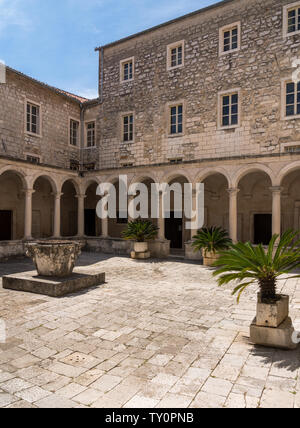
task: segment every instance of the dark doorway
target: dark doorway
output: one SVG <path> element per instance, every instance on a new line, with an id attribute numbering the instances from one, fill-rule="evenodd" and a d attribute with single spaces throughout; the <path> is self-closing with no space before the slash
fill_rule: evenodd
<path id="1" fill-rule="evenodd" d="M 85 209 L 85 235 L 88 236 L 96 236 L 96 211 L 93 209 Z"/>
<path id="2" fill-rule="evenodd" d="M 171 241 L 170 247 L 173 249 L 182 249 L 183 245 L 183 235 L 182 237 L 183 229 L 183 222 L 182 218 L 175 218 L 175 216 L 174 212 L 171 212 L 170 215 L 171 218 L 166 218 L 165 221 L 165 235 L 167 240 Z"/>
<path id="3" fill-rule="evenodd" d="M 254 244 L 257 245 L 259 244 L 268 245 L 272 237 L 272 214 L 256 214 L 254 217 Z"/>
<path id="4" fill-rule="evenodd" d="M 0 241 L 5 241 L 12 240 L 12 220 L 13 216 L 12 215 L 12 211 L 0 211 Z"/>

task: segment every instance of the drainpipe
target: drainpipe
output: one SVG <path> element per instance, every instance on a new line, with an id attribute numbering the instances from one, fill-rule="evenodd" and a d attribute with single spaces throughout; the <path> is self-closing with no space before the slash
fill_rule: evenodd
<path id="1" fill-rule="evenodd" d="M 104 48 L 102 47 L 98 50 L 100 51 L 99 56 L 99 66 L 100 74 L 99 79 L 100 77 L 99 88 L 99 103 L 102 103 L 103 101 L 103 94 L 104 76 Z"/>

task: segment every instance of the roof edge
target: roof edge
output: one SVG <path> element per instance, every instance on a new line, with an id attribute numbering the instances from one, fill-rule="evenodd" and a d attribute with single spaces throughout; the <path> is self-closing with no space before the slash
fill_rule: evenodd
<path id="1" fill-rule="evenodd" d="M 223 0 L 213 4 L 189 13 L 179 17 L 165 22 L 149 28 L 140 32 L 134 34 L 120 39 L 116 41 L 100 46 L 95 48 L 95 51 L 99 51 L 104 48 L 109 48 L 133 39 L 149 33 L 156 30 L 167 26 L 172 24 L 186 19 L 206 12 L 223 6 L 233 2 L 237 0 Z"/>

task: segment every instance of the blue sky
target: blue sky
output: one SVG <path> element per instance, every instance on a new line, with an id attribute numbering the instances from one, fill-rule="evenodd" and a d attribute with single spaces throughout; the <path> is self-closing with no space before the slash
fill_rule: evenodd
<path id="1" fill-rule="evenodd" d="M 91 98 L 97 97 L 97 75 L 98 59 L 94 48 L 137 32 L 158 24 L 217 2 L 218 0 L 72 0 L 0 0 L 0 59 L 10 66 L 48 84 Z"/>

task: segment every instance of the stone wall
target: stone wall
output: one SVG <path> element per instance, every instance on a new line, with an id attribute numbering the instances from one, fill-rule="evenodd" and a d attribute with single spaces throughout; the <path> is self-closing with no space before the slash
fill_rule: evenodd
<path id="1" fill-rule="evenodd" d="M 292 76 L 292 59 L 300 57 L 300 35 L 283 38 L 282 6 L 292 2 L 288 0 L 237 0 L 175 22 L 122 42 L 104 48 L 104 59 L 103 104 L 99 112 L 99 125 L 101 129 L 101 153 L 99 160 L 101 168 L 116 167 L 125 164 L 145 165 L 170 161 L 177 158 L 186 161 L 235 155 L 264 154 L 280 152 L 282 143 L 298 141 L 300 137 L 300 120 L 281 120 L 281 78 Z M 219 130 L 217 124 L 218 92 L 240 87 L 242 108 L 240 128 L 228 130 Z M 219 28 L 237 21 L 241 21 L 241 50 L 219 57 Z M 169 138 L 167 134 L 167 123 L 166 104 L 174 101 L 183 101 L 185 106 L 185 134 L 181 137 Z M 185 66 L 172 71 L 167 71 L 167 45 L 181 40 L 185 40 Z M 121 113 L 131 111 L 135 116 L 135 141 L 127 144 L 121 142 Z M 120 83 L 120 61 L 135 56 L 135 74 L 133 82 Z"/>
<path id="2" fill-rule="evenodd" d="M 7 69 L 7 84 L 0 84 L 0 155 L 9 156 L 21 159 L 26 159 L 27 155 L 40 157 L 41 163 L 69 169 L 71 159 L 79 160 L 80 149 L 69 146 L 69 122 L 70 116 L 80 121 L 80 104 L 53 91 L 26 77 Z M 25 131 L 25 116 L 26 100 L 40 104 L 42 129 L 41 133 L 41 137 L 29 135 Z"/>

